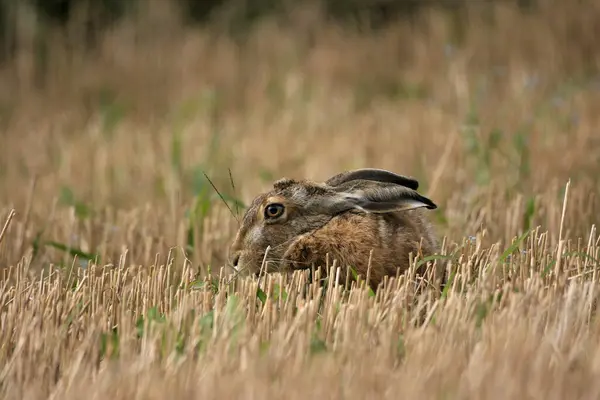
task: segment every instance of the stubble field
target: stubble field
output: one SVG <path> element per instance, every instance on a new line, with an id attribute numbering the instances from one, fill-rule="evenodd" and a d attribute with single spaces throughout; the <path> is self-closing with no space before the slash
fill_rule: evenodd
<path id="1" fill-rule="evenodd" d="M 185 27 L 165 3 L 154 2 L 138 20 L 123 21 L 101 37 L 99 47 L 84 54 L 75 22 L 65 32 L 46 30 L 42 63 L 27 12 L 22 15 L 17 58 L 1 66 L 0 119 L 0 389 L 3 399 L 94 399 L 281 398 L 533 399 L 600 398 L 600 325 L 596 313 L 600 251 L 598 236 L 600 137 L 600 53 L 596 48 L 600 22 L 600 7 L 594 2 L 543 2 L 537 11 L 524 14 L 507 2 L 490 7 L 475 1 L 459 21 L 435 10 L 379 31 L 359 33 L 327 21 L 312 7 L 302 8 L 286 19 L 266 19 L 244 37 L 232 38 L 216 30 Z M 376 166 L 418 178 L 421 191 L 439 206 L 429 213 L 444 244 L 436 263 L 443 263 L 451 280 L 443 290 L 419 286 L 412 274 L 391 281 L 376 293 L 362 287 L 345 288 L 308 282 L 308 273 L 240 278 L 226 264 L 227 251 L 245 204 L 281 177 L 324 179 L 344 169 Z"/>

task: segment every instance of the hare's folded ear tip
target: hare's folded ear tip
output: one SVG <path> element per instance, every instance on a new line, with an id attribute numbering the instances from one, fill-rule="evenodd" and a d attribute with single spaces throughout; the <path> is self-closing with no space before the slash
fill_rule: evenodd
<path id="1" fill-rule="evenodd" d="M 432 201 L 431 199 L 424 197 L 422 197 L 423 202 L 426 204 L 426 208 L 429 209 L 433 210 L 438 208 L 437 204 Z"/>
<path id="2" fill-rule="evenodd" d="M 438 208 L 438 206 L 434 203 L 428 199 L 424 198 L 426 199 L 421 198 L 413 202 L 414 201 L 409 201 L 409 208 L 425 208 L 429 210 L 434 210 Z"/>

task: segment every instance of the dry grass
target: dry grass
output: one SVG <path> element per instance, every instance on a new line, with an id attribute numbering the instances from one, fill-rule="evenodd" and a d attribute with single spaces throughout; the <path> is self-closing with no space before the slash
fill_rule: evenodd
<path id="1" fill-rule="evenodd" d="M 537 13 L 523 15 L 507 2 L 492 9 L 474 3 L 462 25 L 442 13 L 427 12 L 412 26 L 406 22 L 363 36 L 327 23 L 309 6 L 286 20 L 266 20 L 240 42 L 208 29 L 184 28 L 164 2 L 156 2 L 140 20 L 124 21 L 103 37 L 98 48 L 83 54 L 74 23 L 67 35 L 53 29 L 45 32 L 49 53 L 41 73 L 29 13 L 21 11 L 18 58 L 0 70 L 0 206 L 0 253 L 0 391 L 5 399 L 56 398 L 266 398 L 366 398 L 567 398 L 594 399 L 600 397 L 600 325 L 595 317 L 600 249 L 598 240 L 600 124 L 600 54 L 595 50 L 600 22 L 600 7 L 594 1 L 576 5 L 547 1 Z M 233 211 L 281 176 L 322 179 L 343 169 L 365 166 L 385 168 L 418 177 L 423 191 L 440 206 L 432 216 L 445 243 L 442 260 L 453 278 L 445 292 L 418 288 L 411 273 L 374 294 L 364 289 L 320 286 L 303 274 L 241 280 L 222 266 L 237 223 L 205 178 L 204 172 L 227 197 Z"/>

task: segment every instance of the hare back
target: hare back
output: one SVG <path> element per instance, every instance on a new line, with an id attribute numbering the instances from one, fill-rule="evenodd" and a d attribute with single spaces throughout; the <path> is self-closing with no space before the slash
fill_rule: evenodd
<path id="1" fill-rule="evenodd" d="M 409 254 L 426 256 L 437 252 L 437 244 L 430 227 L 421 210 L 412 210 L 403 212 L 380 214 L 367 214 L 353 211 L 339 215 L 317 230 L 303 234 L 290 244 L 284 255 L 285 269 L 293 270 L 310 267 L 311 265 L 324 267 L 331 266 L 334 260 L 344 273 L 348 267 L 365 278 L 370 271 L 370 284 L 375 287 L 382 281 L 384 276 L 405 272 L 409 266 Z"/>

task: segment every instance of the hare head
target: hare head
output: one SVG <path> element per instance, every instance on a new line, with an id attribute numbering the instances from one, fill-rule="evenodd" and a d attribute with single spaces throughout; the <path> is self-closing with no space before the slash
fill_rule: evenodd
<path id="1" fill-rule="evenodd" d="M 343 269 L 350 267 L 365 279 L 370 266 L 370 285 L 376 287 L 385 275 L 395 275 L 406 270 L 409 264 L 409 253 L 428 255 L 437 250 L 437 241 L 423 212 L 423 208 L 433 209 L 437 207 L 431 200 L 417 193 L 418 181 L 385 170 L 375 169 L 360 169 L 337 174 L 323 183 L 306 180 L 281 179 L 275 182 L 272 190 L 256 197 L 245 213 L 231 248 L 229 260 L 232 267 L 241 273 L 256 274 L 263 268 L 264 272 L 283 272 L 319 266 L 325 268 L 327 259 Z"/>

